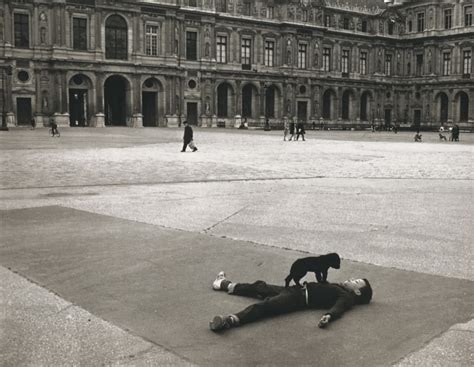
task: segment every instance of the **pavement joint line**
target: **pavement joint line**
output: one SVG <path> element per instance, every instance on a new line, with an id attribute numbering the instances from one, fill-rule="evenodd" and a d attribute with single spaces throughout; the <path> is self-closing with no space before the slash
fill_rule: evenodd
<path id="1" fill-rule="evenodd" d="M 214 228 L 225 221 L 234 216 L 238 214 L 244 210 L 248 208 L 248 206 L 244 206 L 244 207 L 231 214 L 223 219 L 210 226 L 209 227 L 204 229 L 203 232 L 206 233 Z"/>
<path id="2" fill-rule="evenodd" d="M 441 178 L 437 177 L 433 178 L 427 177 L 364 177 L 342 176 L 319 176 L 284 177 L 260 178 L 223 179 L 203 180 L 175 181 L 147 182 L 132 183 L 134 182 L 93 184 L 81 185 L 63 185 L 41 186 L 6 187 L 1 187 L 0 191 L 17 190 L 46 189 L 76 188 L 95 187 L 110 187 L 133 186 L 143 186 L 166 185 L 180 184 L 199 183 L 210 183 L 233 182 L 246 182 L 269 181 L 300 180 L 325 179 L 345 179 L 350 180 L 354 179 L 369 180 L 412 180 L 435 181 L 474 181 L 474 179 L 468 178 Z"/>

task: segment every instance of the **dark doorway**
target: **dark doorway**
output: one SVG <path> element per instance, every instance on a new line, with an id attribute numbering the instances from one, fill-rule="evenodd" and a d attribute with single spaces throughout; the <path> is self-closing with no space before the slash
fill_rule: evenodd
<path id="1" fill-rule="evenodd" d="M 274 118 L 275 116 L 275 89 L 272 85 L 272 87 L 270 87 L 266 90 L 265 101 L 265 116 L 269 118 Z"/>
<path id="2" fill-rule="evenodd" d="M 30 125 L 32 116 L 31 98 L 17 98 L 17 121 L 18 125 Z"/>
<path id="3" fill-rule="evenodd" d="M 126 85 L 125 80 L 121 77 L 117 76 L 113 76 L 108 78 L 106 82 L 104 87 L 105 91 L 104 93 L 105 99 L 105 124 L 108 126 L 126 126 Z"/>
<path id="4" fill-rule="evenodd" d="M 417 129 L 419 129 L 421 124 L 421 110 L 417 109 L 415 110 L 414 111 L 414 127 Z"/>
<path id="5" fill-rule="evenodd" d="M 349 120 L 350 106 L 350 104 L 351 96 L 349 91 L 345 91 L 343 94 L 342 99 L 342 116 L 341 116 L 343 120 Z"/>
<path id="6" fill-rule="evenodd" d="M 218 106 L 218 117 L 228 117 L 228 85 L 224 83 L 220 85 L 219 86 L 217 90 Z"/>
<path id="7" fill-rule="evenodd" d="M 248 84 L 242 89 L 242 117 L 246 118 L 248 117 L 252 117 L 252 85 Z"/>
<path id="8" fill-rule="evenodd" d="M 448 119 L 448 108 L 449 104 L 447 95 L 443 93 L 441 93 L 440 96 L 440 122 L 442 123 L 446 123 Z"/>
<path id="9" fill-rule="evenodd" d="M 188 102 L 187 105 L 187 122 L 191 125 L 197 125 L 198 121 L 198 104 L 195 102 Z"/>
<path id="10" fill-rule="evenodd" d="M 363 121 L 368 121 L 368 113 L 367 115 L 368 107 L 367 109 L 368 101 L 368 95 L 367 93 L 363 93 L 361 97 L 360 104 L 360 120 Z"/>
<path id="11" fill-rule="evenodd" d="M 82 89 L 69 89 L 69 103 L 70 125 L 72 127 L 85 127 L 87 119 L 86 118 L 86 103 L 87 91 Z"/>
<path id="12" fill-rule="evenodd" d="M 332 91 L 328 90 L 324 93 L 323 98 L 323 102 L 322 117 L 326 119 L 331 119 L 331 92 Z"/>
<path id="13" fill-rule="evenodd" d="M 387 129 L 391 126 L 392 120 L 391 121 L 392 115 L 392 110 L 390 109 L 385 109 L 385 117 L 384 122 L 385 120 L 385 126 Z"/>
<path id="14" fill-rule="evenodd" d="M 298 121 L 302 120 L 302 121 L 306 122 L 307 120 L 307 108 L 308 102 L 306 101 L 298 101 L 297 104 L 297 113 Z"/>
<path id="15" fill-rule="evenodd" d="M 157 127 L 157 92 L 142 92 L 142 102 L 143 124 L 144 127 Z"/>
<path id="16" fill-rule="evenodd" d="M 468 95 L 464 92 L 461 92 L 459 95 L 460 100 L 459 107 L 459 121 L 464 122 L 468 121 L 469 109 L 469 99 Z"/>

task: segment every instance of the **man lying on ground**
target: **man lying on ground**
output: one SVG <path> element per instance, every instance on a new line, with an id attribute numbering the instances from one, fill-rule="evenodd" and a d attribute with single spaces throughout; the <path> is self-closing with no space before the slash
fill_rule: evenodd
<path id="1" fill-rule="evenodd" d="M 323 329 L 328 323 L 340 318 L 342 314 L 356 304 L 368 304 L 372 297 L 372 289 L 367 279 L 352 279 L 339 283 L 305 283 L 303 289 L 297 286 L 287 287 L 272 285 L 260 280 L 253 283 L 235 283 L 228 280 L 223 270 L 218 275 L 212 286 L 214 290 L 226 291 L 230 294 L 260 299 L 263 301 L 251 305 L 239 312 L 225 316 L 215 316 L 210 323 L 210 330 L 215 331 L 223 330 L 259 320 L 264 318 L 306 309 L 329 309 L 320 320 L 318 326 Z"/>

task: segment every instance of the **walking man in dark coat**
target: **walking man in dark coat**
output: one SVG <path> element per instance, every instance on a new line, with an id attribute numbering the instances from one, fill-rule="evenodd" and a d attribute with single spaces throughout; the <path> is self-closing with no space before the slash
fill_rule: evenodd
<path id="1" fill-rule="evenodd" d="M 187 121 L 184 121 L 183 123 L 185 127 L 184 130 L 183 143 L 183 147 L 181 151 L 181 152 L 185 152 L 188 145 L 192 150 L 194 152 L 198 150 L 193 141 L 193 130 L 191 126 L 189 125 Z"/>

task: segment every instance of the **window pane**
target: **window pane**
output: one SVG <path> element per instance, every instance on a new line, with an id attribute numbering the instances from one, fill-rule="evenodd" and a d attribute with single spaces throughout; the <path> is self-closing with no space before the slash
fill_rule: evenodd
<path id="1" fill-rule="evenodd" d="M 15 42 L 15 46 L 21 48 L 30 48 L 29 35 L 29 16 L 25 14 L 14 14 L 14 24 Z"/>
<path id="2" fill-rule="evenodd" d="M 186 59 L 189 60 L 197 60 L 197 33 L 195 32 L 186 32 Z"/>
<path id="3" fill-rule="evenodd" d="M 87 50 L 87 19 L 83 18 L 73 18 L 73 48 L 79 50 Z"/>

